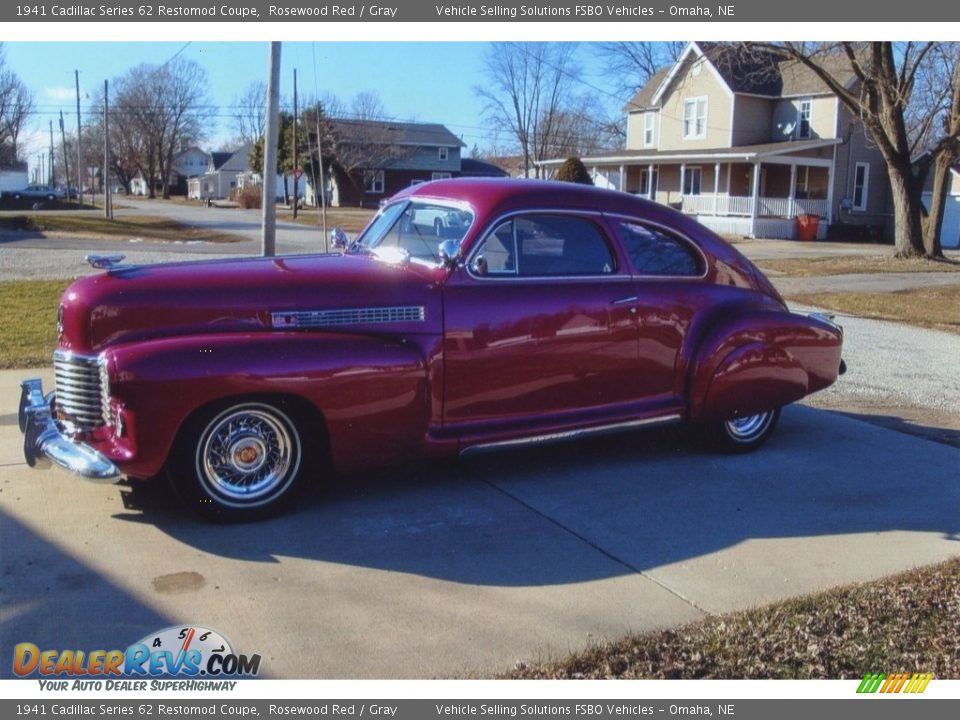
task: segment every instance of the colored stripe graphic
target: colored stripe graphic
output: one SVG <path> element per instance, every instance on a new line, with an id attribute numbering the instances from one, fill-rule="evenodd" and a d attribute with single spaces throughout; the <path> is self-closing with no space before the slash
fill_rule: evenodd
<path id="1" fill-rule="evenodd" d="M 907 693 L 916 694 L 923 693 L 933 677 L 933 673 L 897 673 L 889 675 L 882 673 L 867 673 L 855 692 L 864 694 L 879 693 L 887 694 L 900 693 Z"/>

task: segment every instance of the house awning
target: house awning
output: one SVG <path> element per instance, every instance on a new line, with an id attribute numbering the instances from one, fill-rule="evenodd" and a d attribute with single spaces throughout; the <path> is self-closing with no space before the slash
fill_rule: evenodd
<path id="1" fill-rule="evenodd" d="M 702 162 L 706 163 L 771 161 L 775 158 L 782 158 L 804 152 L 842 144 L 842 140 L 838 138 L 828 139 L 789 141 L 722 148 L 690 150 L 631 150 L 617 151 L 610 154 L 581 158 L 585 165 L 592 166 L 631 165 Z M 537 162 L 540 167 L 556 167 L 563 164 L 567 158 L 560 158 Z M 809 164 L 826 164 L 831 162 L 825 158 L 807 157 L 800 156 L 797 160 L 809 161 Z"/>

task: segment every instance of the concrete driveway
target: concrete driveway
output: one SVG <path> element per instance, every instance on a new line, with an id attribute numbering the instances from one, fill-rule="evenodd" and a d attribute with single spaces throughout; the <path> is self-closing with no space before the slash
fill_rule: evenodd
<path id="1" fill-rule="evenodd" d="M 88 484 L 56 470 L 31 471 L 21 462 L 19 429 L 12 411 L 0 416 L 0 676 L 11 676 L 11 646 L 28 640 L 43 648 L 116 649 L 170 624 L 195 623 L 219 629 L 241 653 L 261 653 L 263 675 L 284 678 L 488 676 L 521 660 L 561 655 L 625 633 L 667 627 L 852 581 L 867 580 L 960 553 L 960 450 L 864 423 L 828 411 L 799 406 L 785 410 L 778 433 L 761 452 L 748 456 L 718 456 L 690 447 L 668 430 L 451 462 L 413 465 L 335 481 L 308 495 L 296 512 L 270 521 L 236 526 L 205 525 L 175 503 L 160 482 L 132 487 Z M 26 371 L 0 371 L 0 408 L 15 409 L 17 382 Z"/>

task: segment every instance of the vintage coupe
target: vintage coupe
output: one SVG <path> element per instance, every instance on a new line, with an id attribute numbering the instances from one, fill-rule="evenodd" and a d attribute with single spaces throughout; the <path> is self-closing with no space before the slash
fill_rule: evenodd
<path id="1" fill-rule="evenodd" d="M 20 411 L 28 464 L 44 456 L 82 476 L 109 480 L 122 473 L 136 479 L 166 474 L 199 511 L 235 520 L 273 512 L 324 471 L 344 472 L 408 459 L 505 448 L 680 421 L 704 428 L 716 444 L 730 451 L 751 451 L 769 438 L 783 406 L 833 383 L 841 371 L 842 329 L 826 317 L 792 314 L 768 280 L 740 253 L 696 222 L 668 208 L 622 193 L 544 181 L 458 179 L 419 184 L 390 199 L 352 244 L 330 254 L 121 267 L 76 282 L 65 291 L 57 315 L 59 342 L 54 355 L 56 391 L 45 396 L 39 380 L 24 381 Z"/>

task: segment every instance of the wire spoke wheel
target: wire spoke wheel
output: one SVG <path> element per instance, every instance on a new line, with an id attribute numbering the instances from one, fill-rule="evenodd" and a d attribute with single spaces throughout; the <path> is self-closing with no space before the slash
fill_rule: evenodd
<path id="1" fill-rule="evenodd" d="M 234 508 L 256 507 L 276 500 L 287 490 L 297 476 L 301 457 L 300 439 L 293 422 L 283 413 L 270 405 L 248 404 L 231 408 L 212 419 L 200 435 L 196 451 L 195 464 L 196 476 L 204 491 L 219 504 Z"/>

